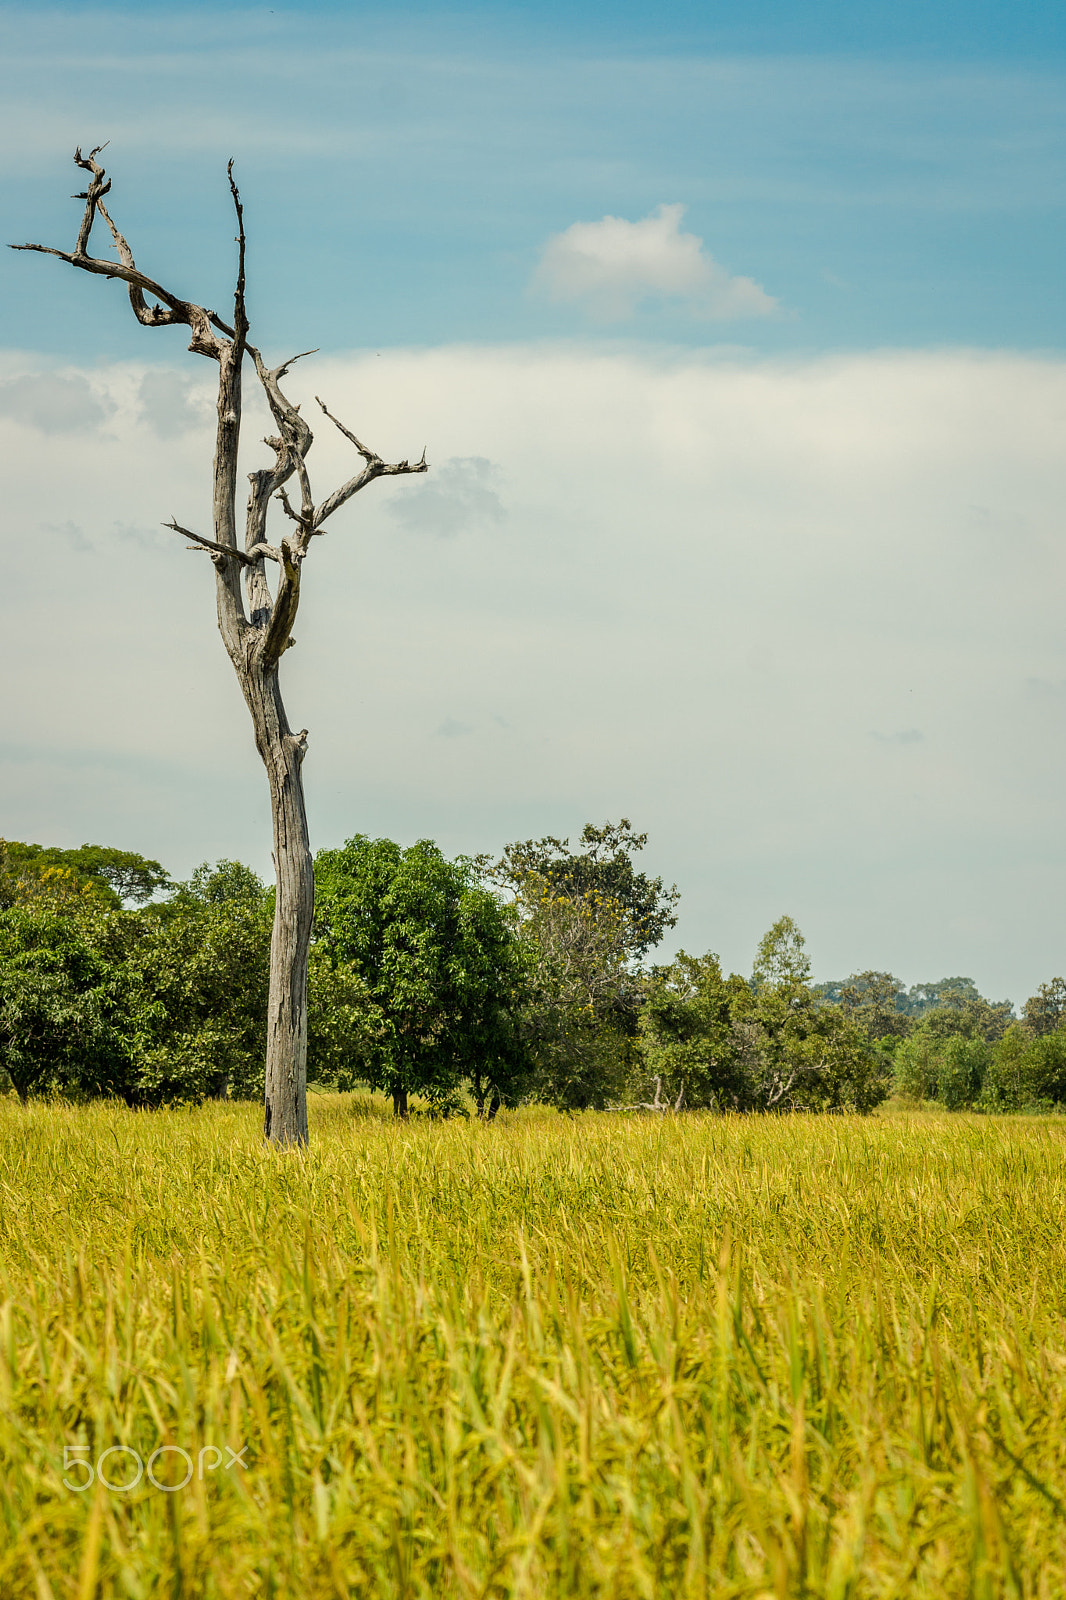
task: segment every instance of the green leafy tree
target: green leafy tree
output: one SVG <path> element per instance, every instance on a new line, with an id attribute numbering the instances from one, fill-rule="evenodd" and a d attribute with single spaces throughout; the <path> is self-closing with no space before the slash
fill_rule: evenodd
<path id="1" fill-rule="evenodd" d="M 861 1030 L 840 1008 L 825 1007 L 811 987 L 797 976 L 804 969 L 799 962 L 785 961 L 779 967 L 778 982 L 757 981 L 734 1009 L 735 1026 L 744 1043 L 742 1056 L 748 1079 L 751 1105 L 754 1109 L 820 1111 L 850 1110 L 867 1113 L 884 1099 L 888 1091 L 888 1066 Z"/>
<path id="2" fill-rule="evenodd" d="M 224 905 L 261 911 L 270 892 L 252 868 L 238 861 L 223 859 L 213 864 L 205 862 L 195 869 L 187 884 L 179 884 L 171 903 L 171 908 L 190 907 L 206 907 Z"/>
<path id="3" fill-rule="evenodd" d="M 993 1111 L 1021 1111 L 1066 1105 L 1066 1026 L 1034 1036 L 1028 1023 L 1015 1023 L 993 1047 L 978 1103 L 981 1109 Z"/>
<path id="4" fill-rule="evenodd" d="M 270 898 L 256 874 L 239 862 L 221 861 L 214 866 L 204 865 L 165 902 L 134 913 L 115 914 L 102 925 L 101 944 L 108 963 L 117 1005 L 125 1017 L 132 1067 L 129 1094 L 139 1104 L 214 1097 L 259 1098 L 263 1089 L 264 1037 L 272 915 Z"/>
<path id="5" fill-rule="evenodd" d="M 590 897 L 597 903 L 614 902 L 622 919 L 627 957 L 639 961 L 656 945 L 677 922 L 675 907 L 681 895 L 675 885 L 665 890 L 663 880 L 637 871 L 633 857 L 646 846 L 647 833 L 636 833 L 627 817 L 617 823 L 585 824 L 580 837 L 580 848 L 572 851 L 568 840 L 550 836 L 511 843 L 490 872 L 494 882 L 514 894 L 521 895 L 528 880 L 549 890 L 553 898 L 577 901 Z"/>
<path id="6" fill-rule="evenodd" d="M 586 824 L 574 850 L 568 840 L 550 836 L 511 843 L 494 866 L 478 858 L 490 881 L 511 898 L 520 940 L 527 955 L 530 979 L 522 1016 L 523 1030 L 534 1065 L 532 1091 L 538 1098 L 566 1109 L 602 1106 L 621 1093 L 634 1065 L 642 991 L 640 962 L 676 921 L 677 886 L 665 889 L 662 879 L 638 871 L 634 859 L 647 840 L 623 817 L 618 823 Z"/>
<path id="7" fill-rule="evenodd" d="M 476 864 L 463 858 L 449 862 L 432 841 L 422 840 L 405 850 L 389 840 L 356 835 L 340 849 L 321 852 L 316 859 L 316 940 L 337 967 L 347 966 L 363 983 L 375 1017 L 359 1046 L 366 1081 L 390 1094 L 397 1114 L 406 1115 L 409 1095 L 416 1092 L 441 1104 L 453 1099 L 463 1079 L 470 1078 L 480 1110 L 486 1111 L 517 1093 L 525 1060 L 516 1016 L 524 983 L 523 962 L 508 915 L 495 896 L 480 883 Z"/>
<path id="8" fill-rule="evenodd" d="M 531 1065 L 530 1092 L 539 1100 L 568 1110 L 600 1108 L 620 1093 L 631 1071 L 642 986 L 630 963 L 629 924 L 624 910 L 617 901 L 591 890 L 577 897 L 558 892 L 551 881 L 530 872 L 524 879 L 513 908 L 527 975 L 520 1025 Z"/>
<path id="9" fill-rule="evenodd" d="M 273 899 L 253 870 L 238 861 L 202 865 L 165 900 L 131 911 L 116 909 L 115 897 L 80 879 L 70 867 L 45 864 L 22 879 L 22 903 L 0 914 L 0 1068 L 22 1096 L 48 1092 L 119 1095 L 132 1105 L 147 1106 L 213 1097 L 258 1098 L 263 1092 L 263 1041 Z M 311 962 L 309 1008 L 310 1072 L 326 1082 L 350 1078 L 359 1064 L 375 1019 L 365 986 L 357 976 L 320 958 Z"/>
<path id="10" fill-rule="evenodd" d="M 749 997 L 749 985 L 739 976 L 724 977 L 716 954 L 694 957 L 681 950 L 672 964 L 652 970 L 640 1019 L 641 1052 L 647 1077 L 657 1079 L 671 1105 L 682 1099 L 690 1108 L 749 1109 L 753 1099 L 748 1063 L 745 1056 L 746 1039 L 736 1026 L 733 1015 L 743 1010 Z"/>
<path id="11" fill-rule="evenodd" d="M 961 1015 L 985 1041 L 994 1042 L 1002 1037 L 1015 1018 L 1010 1000 L 994 1002 L 983 997 L 972 979 L 956 977 L 915 985 L 908 992 L 908 1005 L 911 1015 L 920 1019 L 934 1013 Z"/>
<path id="12" fill-rule="evenodd" d="M 966 1109 L 979 1100 L 992 1057 L 991 1045 L 982 1034 L 979 1018 L 962 1006 L 956 1008 L 945 1007 L 927 1012 L 894 1053 L 895 1084 L 899 1092 L 914 1099 L 936 1101 L 949 1110 Z"/>
<path id="13" fill-rule="evenodd" d="M 886 1063 L 853 1020 L 840 1007 L 828 1006 L 808 982 L 810 967 L 802 934 L 792 919 L 783 916 L 760 941 L 751 982 L 734 975 L 724 979 L 716 956 L 693 958 L 683 954 L 671 966 L 653 973 L 641 1025 L 646 1073 L 659 1079 L 669 1102 L 676 1103 L 683 1093 L 685 1104 L 743 1111 L 869 1111 L 886 1096 L 888 1075 Z"/>
<path id="14" fill-rule="evenodd" d="M 957 977 L 916 984 L 908 989 L 889 972 L 867 970 L 844 980 L 833 980 L 815 986 L 824 1003 L 841 1006 L 871 1040 L 880 1044 L 883 1050 L 894 1053 L 897 1042 L 908 1037 L 918 1024 L 935 1015 L 944 1038 L 959 1033 L 969 1037 L 978 1035 L 991 1043 L 1002 1037 L 1015 1018 L 1010 1001 L 992 1002 L 981 995 L 972 979 Z"/>
<path id="15" fill-rule="evenodd" d="M 385 1024 L 381 1009 L 373 999 L 365 979 L 351 966 L 335 960 L 324 941 L 311 946 L 308 977 L 308 1082 L 327 1084 L 344 1091 L 373 1079 L 375 1055 L 385 1035 Z"/>
<path id="16" fill-rule="evenodd" d="M 794 988 L 801 989 L 808 985 L 810 977 L 810 962 L 805 951 L 805 939 L 793 919 L 785 914 L 777 920 L 759 942 L 752 974 L 752 985 L 756 990 L 763 989 L 782 991 Z"/>

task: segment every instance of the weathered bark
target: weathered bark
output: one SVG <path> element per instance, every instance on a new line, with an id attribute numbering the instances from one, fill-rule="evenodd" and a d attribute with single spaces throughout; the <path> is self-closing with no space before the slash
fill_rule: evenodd
<path id="1" fill-rule="evenodd" d="M 307 970 L 314 902 L 314 883 L 301 771 L 305 748 L 305 734 L 294 736 L 288 726 L 275 666 L 264 675 L 256 673 L 245 690 L 256 728 L 256 740 L 268 777 L 271 799 L 276 888 L 268 1005 L 264 1137 L 280 1144 L 307 1143 L 306 1078 L 307 1026 Z"/>
<path id="2" fill-rule="evenodd" d="M 317 402 L 323 412 L 363 456 L 363 468 L 316 507 L 305 462 L 314 438 L 298 409 L 281 391 L 280 382 L 295 359 L 269 370 L 249 340 L 245 306 L 245 236 L 242 204 L 229 167 L 229 182 L 238 225 L 239 254 L 232 327 L 211 310 L 180 299 L 137 269 L 130 247 L 102 204 L 112 185 L 95 159 L 103 146 L 74 161 L 91 175 L 86 191 L 76 197 L 87 202 L 73 253 L 33 244 L 12 247 L 53 255 L 80 269 L 125 282 L 137 321 L 151 327 L 185 324 L 190 331 L 189 349 L 219 362 L 219 382 L 213 480 L 213 539 L 190 531 L 173 520 L 165 525 L 190 540 L 190 549 L 208 553 L 215 567 L 218 626 L 252 718 L 255 742 L 266 771 L 271 799 L 276 890 L 267 1023 L 264 1130 L 266 1139 L 280 1147 L 306 1144 L 307 971 L 314 903 L 313 873 L 302 781 L 307 730 L 292 734 L 280 692 L 280 660 L 290 644 L 299 603 L 302 566 L 311 540 L 333 513 L 378 476 L 426 472 L 426 460 L 387 464 Z M 237 538 L 237 470 L 241 423 L 243 366 L 249 355 L 279 431 L 265 441 L 275 454 L 273 466 L 251 473 L 243 550 Z M 97 213 L 109 228 L 119 262 L 91 257 L 86 253 Z M 294 527 L 275 547 L 266 538 L 270 500 L 277 499 Z M 288 501 L 286 485 L 295 477 L 301 491 L 299 512 Z M 267 560 L 279 566 L 273 595 L 266 577 Z M 248 598 L 247 612 L 240 584 L 243 570 Z"/>

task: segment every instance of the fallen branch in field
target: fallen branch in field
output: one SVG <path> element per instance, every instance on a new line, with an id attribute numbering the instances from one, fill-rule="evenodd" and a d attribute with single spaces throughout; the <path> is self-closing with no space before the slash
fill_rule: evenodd
<path id="1" fill-rule="evenodd" d="M 661 1098 L 662 1081 L 660 1076 L 654 1078 L 655 1088 L 655 1097 L 653 1102 L 640 1102 L 628 1105 L 607 1106 L 608 1111 L 645 1111 L 664 1114 L 669 1112 L 678 1113 L 684 1106 L 684 1081 L 681 1085 L 675 1102 L 671 1105 L 669 1101 Z"/>

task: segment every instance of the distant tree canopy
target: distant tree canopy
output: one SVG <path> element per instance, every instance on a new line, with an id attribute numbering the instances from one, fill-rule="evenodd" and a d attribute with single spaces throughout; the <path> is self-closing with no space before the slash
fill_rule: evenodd
<path id="1" fill-rule="evenodd" d="M 760 943 L 753 982 L 736 975 L 724 978 L 716 955 L 695 958 L 681 952 L 673 964 L 653 972 L 641 1021 L 646 1069 L 661 1081 L 667 1100 L 722 1110 L 871 1111 L 889 1092 L 890 1068 L 861 1031 L 839 1008 L 822 1006 L 806 980 L 809 969 L 798 927 L 787 917 L 779 920 Z"/>
<path id="2" fill-rule="evenodd" d="M 1066 1104 L 1066 980 L 1056 978 L 1042 985 L 1022 1007 L 1022 1019 L 1016 1018 L 1010 1001 L 988 1001 L 970 978 L 956 977 L 917 984 L 908 989 L 890 973 L 865 971 L 847 980 L 816 986 L 823 1004 L 838 1006 L 893 1060 L 893 1087 L 901 1095 L 938 1104 L 949 1110 L 1019 1110 Z"/>
<path id="3" fill-rule="evenodd" d="M 868 970 L 853 975 L 845 980 L 835 980 L 815 985 L 815 991 L 825 1002 L 841 1006 L 871 1039 L 905 1038 L 922 1019 L 935 1014 L 945 1019 L 940 1025 L 952 1032 L 960 1019 L 990 1042 L 1000 1038 L 1015 1017 L 1010 1000 L 992 1002 L 981 996 L 972 978 L 956 977 L 917 984 L 908 989 L 890 972 Z"/>
<path id="4" fill-rule="evenodd" d="M 870 1040 L 905 1036 L 912 1025 L 912 1017 L 907 1008 L 907 990 L 891 973 L 869 970 L 855 975 L 839 986 L 837 1003 Z M 827 986 L 820 986 L 819 992 L 824 993 Z"/>
<path id="5" fill-rule="evenodd" d="M 28 902 L 48 895 L 49 890 L 94 891 L 111 904 L 144 904 L 155 895 L 172 887 L 170 878 L 160 863 L 135 853 L 87 843 L 75 850 L 0 840 L 0 906 Z"/>
<path id="6" fill-rule="evenodd" d="M 265 988 L 272 917 L 263 888 L 247 869 L 223 861 L 216 869 L 204 868 L 168 900 L 125 913 L 106 894 L 80 893 L 58 902 L 49 895 L 0 912 L 0 1063 L 21 1095 L 57 1091 L 117 1094 L 132 1105 L 150 1105 L 227 1094 L 243 1097 L 261 1092 Z M 226 893 L 239 878 L 240 894 Z"/>
<path id="7" fill-rule="evenodd" d="M 1043 1037 L 1058 1030 L 1066 1021 L 1066 979 L 1057 977 L 1039 987 L 1035 995 L 1029 998 L 1023 1006 L 1023 1016 L 1029 1032 L 1036 1037 Z"/>
<path id="8" fill-rule="evenodd" d="M 987 1000 L 968 977 L 905 985 L 890 972 L 868 969 L 836 982 L 813 984 L 804 937 L 793 917 L 780 916 L 758 943 L 750 977 L 724 974 L 715 954 L 688 955 L 651 967 L 645 956 L 675 923 L 678 891 L 637 870 L 633 859 L 646 840 L 624 819 L 584 828 L 577 850 L 555 837 L 515 842 L 501 856 L 448 859 L 431 840 L 408 846 L 358 835 L 315 861 L 317 905 L 309 967 L 308 1056 L 310 1080 L 341 1089 L 363 1084 L 387 1093 L 402 1116 L 414 1095 L 438 1114 L 470 1106 L 483 1117 L 528 1100 L 562 1109 L 689 1107 L 743 1112 L 871 1110 L 890 1092 L 957 1110 L 1005 1111 L 1066 1105 L 1066 978 L 1049 979 L 1015 1015 L 1009 1002 Z M 248 866 L 229 859 L 198 867 L 185 882 L 173 882 L 158 861 L 93 844 L 70 850 L 0 841 L 0 1083 L 21 1095 L 117 1096 L 142 1107 L 221 1096 L 257 1099 L 263 1090 L 264 1027 L 274 896 Z"/>

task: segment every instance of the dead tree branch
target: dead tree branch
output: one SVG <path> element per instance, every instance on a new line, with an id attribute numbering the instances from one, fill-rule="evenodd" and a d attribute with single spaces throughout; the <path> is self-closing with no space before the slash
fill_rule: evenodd
<path id="1" fill-rule="evenodd" d="M 355 447 L 366 463 L 363 471 L 336 490 L 314 511 L 314 525 L 316 530 L 349 499 L 376 478 L 389 475 L 418 474 L 428 471 L 424 450 L 421 459 L 414 464 L 406 460 L 395 464 L 389 464 L 366 446 L 342 423 L 330 413 L 322 400 L 316 396 L 316 400 L 325 415 Z"/>

